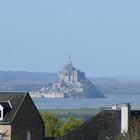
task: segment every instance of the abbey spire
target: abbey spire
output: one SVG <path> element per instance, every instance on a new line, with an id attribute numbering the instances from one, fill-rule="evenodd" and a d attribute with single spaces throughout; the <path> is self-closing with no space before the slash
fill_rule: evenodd
<path id="1" fill-rule="evenodd" d="M 69 55 L 69 59 L 68 64 L 71 65 L 72 65 L 71 55 Z"/>

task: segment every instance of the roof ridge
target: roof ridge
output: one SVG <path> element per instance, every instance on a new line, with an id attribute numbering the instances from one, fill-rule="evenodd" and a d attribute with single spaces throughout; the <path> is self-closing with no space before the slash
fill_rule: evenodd
<path id="1" fill-rule="evenodd" d="M 17 109 L 11 121 L 10 122 L 11 124 L 14 119 L 20 108 L 27 95 L 30 93 L 26 92 L 24 93 L 25 95 L 22 100 Z"/>

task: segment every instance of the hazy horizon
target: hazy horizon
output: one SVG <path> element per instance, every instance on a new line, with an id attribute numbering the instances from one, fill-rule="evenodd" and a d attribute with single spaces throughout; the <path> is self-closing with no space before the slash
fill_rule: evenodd
<path id="1" fill-rule="evenodd" d="M 140 77 L 140 67 L 139 63 L 140 59 L 140 40 L 139 42 L 140 34 L 140 7 L 139 9 L 140 1 L 121 0 L 115 1 L 108 0 L 106 1 L 78 0 L 74 1 L 74 0 L 69 1 L 61 0 L 48 1 L 44 0 L 40 1 L 34 0 L 27 0 L 21 1 L 15 0 L 11 1 L 0 1 L 0 70 L 13 71 L 49 72 L 56 73 L 62 69 L 66 63 L 67 65 L 69 53 L 71 53 L 73 64 L 74 66 L 84 72 L 89 76 L 99 76 L 112 77 L 117 76 L 136 77 Z"/>

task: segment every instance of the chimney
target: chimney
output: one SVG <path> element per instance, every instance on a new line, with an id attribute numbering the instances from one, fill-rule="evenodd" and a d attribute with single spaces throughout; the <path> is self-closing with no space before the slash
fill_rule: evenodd
<path id="1" fill-rule="evenodd" d="M 117 110 L 117 104 L 113 104 L 112 106 L 112 110 Z"/>
<path id="2" fill-rule="evenodd" d="M 129 103 L 124 103 L 123 105 L 122 103 L 121 112 L 121 133 L 124 134 L 128 132 L 129 125 L 129 121 L 130 117 L 131 107 Z"/>

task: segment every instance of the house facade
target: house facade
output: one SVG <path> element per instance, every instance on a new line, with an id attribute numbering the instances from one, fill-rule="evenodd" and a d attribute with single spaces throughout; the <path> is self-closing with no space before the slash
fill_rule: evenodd
<path id="1" fill-rule="evenodd" d="M 39 113 L 30 96 L 28 93 L 0 93 L 0 140 L 43 140 L 44 138 L 44 123 Z"/>

